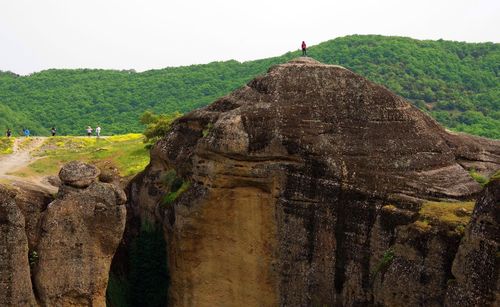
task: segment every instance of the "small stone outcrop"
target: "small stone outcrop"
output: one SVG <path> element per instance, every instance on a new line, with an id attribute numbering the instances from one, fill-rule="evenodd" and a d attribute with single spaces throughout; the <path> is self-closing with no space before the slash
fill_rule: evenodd
<path id="1" fill-rule="evenodd" d="M 468 169 L 473 167 L 489 175 L 500 167 L 500 142 L 446 131 L 433 119 L 390 91 L 340 66 L 325 65 L 309 58 L 301 58 L 270 68 L 266 75 L 256 78 L 243 87 L 205 107 L 194 111 L 176 120 L 170 132 L 152 148 L 150 166 L 130 184 L 131 211 L 142 220 L 159 220 L 163 226 L 167 243 L 170 274 L 169 303 L 173 306 L 211 306 L 219 304 L 265 306 L 338 306 L 395 305 L 443 305 L 454 256 L 462 235 L 437 224 L 429 230 L 416 227 L 420 209 L 426 201 L 473 200 L 483 188 L 469 175 Z"/>
<path id="2" fill-rule="evenodd" d="M 66 164 L 60 171 L 61 186 L 56 198 L 48 203 L 47 198 L 35 191 L 28 193 L 24 191 L 11 191 L 0 199 L 0 223 L 2 227 L 2 236 L 0 251 L 9 255 L 0 259 L 0 268 L 2 288 L 9 289 L 9 293 L 4 296 L 0 295 L 0 305 L 13 306 L 24 305 L 39 306 L 106 306 L 105 297 L 111 260 L 120 241 L 125 227 L 126 213 L 125 203 L 126 199 L 124 191 L 114 184 L 101 182 L 97 179 L 100 173 L 98 169 L 91 165 L 76 161 Z"/>
<path id="3" fill-rule="evenodd" d="M 100 174 L 100 170 L 95 166 L 78 161 L 72 161 L 67 164 L 60 170 L 59 177 L 63 184 L 66 185 L 77 188 L 85 188 L 92 184 L 98 178 Z"/>

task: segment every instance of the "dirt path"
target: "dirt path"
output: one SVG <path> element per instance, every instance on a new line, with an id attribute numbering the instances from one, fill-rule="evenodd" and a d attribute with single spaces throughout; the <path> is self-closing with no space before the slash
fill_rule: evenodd
<path id="1" fill-rule="evenodd" d="M 32 138 L 29 140 L 22 138 L 17 138 L 14 142 L 13 153 L 8 155 L 0 156 L 0 176 L 7 175 L 29 164 L 33 160 L 31 152 L 40 147 L 44 143 L 44 138 L 38 137 L 36 138 Z M 22 146 L 24 143 L 29 141 L 30 143 L 25 146 Z"/>
<path id="2" fill-rule="evenodd" d="M 0 156 L 0 178 L 15 185 L 35 185 L 54 192 L 56 188 L 44 182 L 43 177 L 37 178 L 28 178 L 18 177 L 10 174 L 28 165 L 35 160 L 32 153 L 42 146 L 46 139 L 45 137 L 33 137 L 28 140 L 24 138 L 16 138 L 14 142 L 13 153 L 11 154 Z"/>

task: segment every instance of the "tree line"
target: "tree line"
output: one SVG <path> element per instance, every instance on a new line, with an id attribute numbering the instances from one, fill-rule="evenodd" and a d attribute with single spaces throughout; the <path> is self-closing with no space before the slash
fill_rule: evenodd
<path id="1" fill-rule="evenodd" d="M 241 86 L 256 76 L 263 73 L 272 65 L 285 62 L 300 55 L 299 50 L 277 57 L 247 62 L 228 61 L 181 67 L 173 67 L 142 72 L 93 69 L 52 69 L 34 73 L 28 76 L 18 76 L 9 72 L 0 72 L 0 127 L 13 129 L 14 133 L 26 126 L 36 135 L 48 135 L 51 127 L 55 126 L 62 135 L 83 135 L 86 127 L 100 125 L 104 134 L 117 134 L 144 131 L 144 124 L 137 119 L 146 111 L 161 114 L 184 113 L 207 104 Z M 450 129 L 492 138 L 500 139 L 500 44 L 490 43 L 468 43 L 439 40 L 435 41 L 372 35 L 352 35 L 331 40 L 309 48 L 308 55 L 322 62 L 341 65 L 387 87 L 410 101 Z"/>

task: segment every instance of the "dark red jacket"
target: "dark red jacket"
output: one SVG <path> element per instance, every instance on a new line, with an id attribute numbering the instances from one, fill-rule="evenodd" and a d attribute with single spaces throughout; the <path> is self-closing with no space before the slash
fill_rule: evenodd
<path id="1" fill-rule="evenodd" d="M 302 45 L 302 49 L 306 49 L 306 44 L 303 40 Z"/>

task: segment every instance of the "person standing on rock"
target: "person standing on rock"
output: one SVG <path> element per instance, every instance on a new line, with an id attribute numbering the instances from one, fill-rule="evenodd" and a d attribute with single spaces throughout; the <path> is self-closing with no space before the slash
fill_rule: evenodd
<path id="1" fill-rule="evenodd" d="M 307 52 L 306 51 L 307 47 L 305 41 L 302 41 L 302 46 L 301 44 L 302 52 L 302 56 L 307 56 Z"/>
<path id="2" fill-rule="evenodd" d="M 98 125 L 95 130 L 97 138 L 101 137 L 100 136 L 101 131 L 101 127 Z"/>
<path id="3" fill-rule="evenodd" d="M 92 134 L 93 128 L 92 130 L 91 126 L 89 126 L 86 128 L 87 135 L 89 138 Z"/>
<path id="4" fill-rule="evenodd" d="M 6 135 L 7 137 L 11 137 L 12 133 L 11 129 L 9 128 L 7 128 Z"/>
<path id="5" fill-rule="evenodd" d="M 54 137 L 56 134 L 56 129 L 57 128 L 53 127 L 51 129 L 51 135 Z"/>

